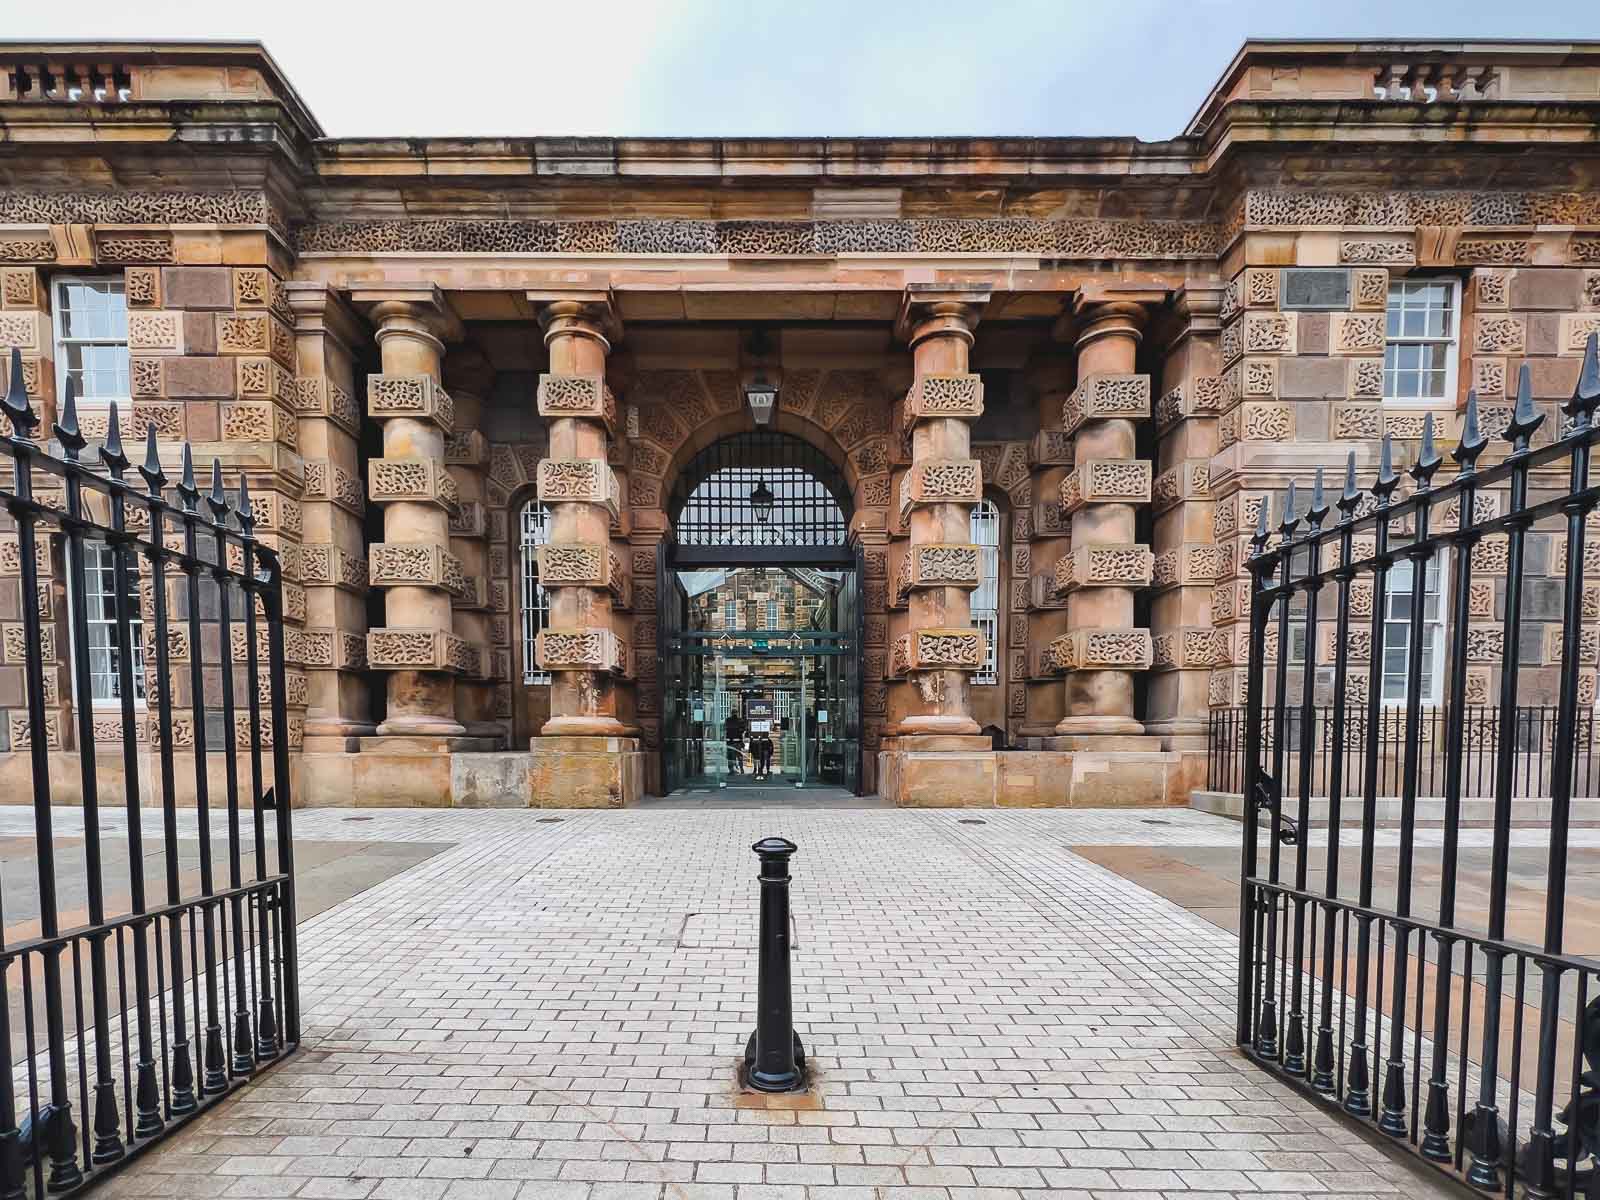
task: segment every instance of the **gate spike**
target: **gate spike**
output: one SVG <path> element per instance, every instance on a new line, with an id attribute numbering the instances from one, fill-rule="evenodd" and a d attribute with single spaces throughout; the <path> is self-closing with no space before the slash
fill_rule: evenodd
<path id="1" fill-rule="evenodd" d="M 1544 414 L 1538 411 L 1533 401 L 1530 369 L 1526 361 L 1519 370 L 1518 390 L 1511 420 L 1503 435 L 1506 440 L 1512 442 L 1512 453 L 1523 453 L 1529 449 L 1531 437 L 1544 421 Z"/>
<path id="2" fill-rule="evenodd" d="M 110 472 L 113 479 L 121 479 L 130 464 L 121 440 L 117 406 L 113 400 L 109 407 L 108 425 L 105 440 L 99 451 L 99 456 Z"/>
<path id="3" fill-rule="evenodd" d="M 1571 400 L 1565 407 L 1565 411 L 1572 417 L 1579 428 L 1586 426 L 1600 403 L 1600 331 L 1592 331 L 1587 335 L 1582 368 Z"/>
<path id="4" fill-rule="evenodd" d="M 1469 390 L 1460 439 L 1452 452 L 1461 474 L 1470 474 L 1476 470 L 1476 461 L 1488 444 L 1488 439 L 1482 434 L 1479 421 L 1478 400 L 1475 390 Z"/>
<path id="5" fill-rule="evenodd" d="M 1296 513 L 1296 484 L 1290 480 L 1283 502 L 1281 519 L 1279 531 L 1284 541 L 1291 539 L 1300 522 L 1300 518 Z"/>
<path id="6" fill-rule="evenodd" d="M 1362 501 L 1362 494 L 1357 485 L 1356 454 L 1354 450 L 1348 453 L 1344 487 L 1341 495 L 1336 503 L 1341 513 L 1341 521 L 1346 522 L 1352 520 Z"/>
<path id="7" fill-rule="evenodd" d="M 1394 470 L 1393 463 L 1392 435 L 1386 432 L 1382 438 L 1380 446 L 1380 459 L 1377 478 L 1371 490 L 1380 505 L 1388 505 L 1399 482 L 1399 477 Z"/>
<path id="8" fill-rule="evenodd" d="M 190 444 L 186 442 L 182 445 L 181 477 L 177 487 L 184 509 L 192 512 L 196 510 L 199 494 L 196 484 Z"/>
<path id="9" fill-rule="evenodd" d="M 1434 415 L 1430 412 L 1425 415 L 1422 437 L 1417 459 L 1408 473 L 1417 481 L 1418 490 L 1427 490 L 1431 485 L 1431 479 L 1442 463 L 1442 457 L 1436 450 L 1434 439 Z"/>
<path id="10" fill-rule="evenodd" d="M 15 437 L 28 439 L 39 418 L 33 411 L 27 395 L 23 374 L 21 349 L 14 346 L 11 350 L 7 390 L 0 402 L 4 414 L 11 422 Z"/>
<path id="11" fill-rule="evenodd" d="M 70 374 L 65 381 L 61 408 L 53 428 L 54 435 L 64 449 L 65 457 L 68 461 L 77 461 L 81 450 L 88 444 L 78 424 L 76 400 L 76 387 Z"/>
<path id="12" fill-rule="evenodd" d="M 1269 536 L 1269 525 L 1268 506 L 1265 498 L 1263 498 L 1259 509 L 1257 526 L 1252 538 L 1253 555 L 1259 556 L 1265 552 Z"/>
<path id="13" fill-rule="evenodd" d="M 211 492 L 207 500 L 208 507 L 212 510 L 216 523 L 224 527 L 228 524 L 229 506 L 228 499 L 222 483 L 222 470 L 219 458 L 213 457 Z"/>
<path id="14" fill-rule="evenodd" d="M 241 470 L 238 484 L 236 504 L 239 524 L 242 532 L 247 537 L 252 536 L 255 520 L 248 495 L 246 474 Z"/>
<path id="15" fill-rule="evenodd" d="M 1311 502 L 1306 514 L 1312 531 L 1320 530 L 1330 510 L 1325 497 L 1323 481 L 1323 469 L 1320 465 L 1316 471 Z"/>
<path id="16" fill-rule="evenodd" d="M 139 471 L 145 480 L 150 496 L 160 497 L 167 480 L 160 463 L 156 429 L 153 423 L 147 426 L 145 463 L 140 466 Z"/>

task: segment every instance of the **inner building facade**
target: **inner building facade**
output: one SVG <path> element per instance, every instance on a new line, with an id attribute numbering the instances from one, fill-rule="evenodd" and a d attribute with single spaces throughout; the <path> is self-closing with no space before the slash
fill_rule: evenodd
<path id="1" fill-rule="evenodd" d="M 1470 389 L 1503 429 L 1522 367 L 1552 417 L 1575 383 L 1587 334 L 1600 328 L 1600 47 L 1581 45 L 1260 43 L 1244 46 L 1181 134 L 1163 143 L 1122 139 L 343 139 L 327 137 L 265 50 L 253 44 L 0 47 L 0 349 L 18 348 L 25 391 L 50 422 L 70 377 L 85 433 L 103 438 L 113 403 L 129 440 L 154 427 L 175 476 L 182 444 L 249 484 L 257 531 L 284 559 L 295 804 L 613 806 L 685 789 L 763 787 L 846 789 L 907 805 L 1176 805 L 1203 783 L 1212 713 L 1243 703 L 1250 532 L 1321 466 L 1336 491 L 1350 451 L 1367 481 L 1387 434 L 1399 469 L 1416 457 L 1427 417 L 1448 450 Z M 73 695 L 60 546 L 41 556 L 51 672 L 45 729 L 30 729 L 22 686 L 16 541 L 0 528 L 0 782 L 23 797 L 29 738 L 75 754 L 77 705 L 92 704 L 107 778 L 121 770 L 115 643 L 92 618 L 94 695 Z M 192 755 L 196 722 L 219 723 L 217 660 L 246 649 L 181 640 L 172 661 L 202 656 L 205 695 L 176 680 L 174 739 Z M 1548 687 L 1561 655 L 1535 605 L 1524 662 L 1529 697 Z M 1295 686 L 1325 688 L 1332 646 L 1289 646 Z M 1582 673 L 1591 706 L 1600 656 L 1600 559 Z M 1500 603 L 1492 542 L 1473 572 L 1485 621 Z M 1473 657 L 1469 693 L 1491 696 L 1497 654 Z M 1565 566 L 1534 550 L 1533 573 L 1556 580 Z"/>

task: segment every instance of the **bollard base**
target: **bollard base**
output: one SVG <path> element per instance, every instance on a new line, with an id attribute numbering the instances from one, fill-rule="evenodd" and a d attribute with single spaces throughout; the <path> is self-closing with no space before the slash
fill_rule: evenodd
<path id="1" fill-rule="evenodd" d="M 741 1087 L 764 1093 L 784 1093 L 802 1091 L 808 1086 L 808 1075 L 803 1045 L 797 1031 L 793 1035 L 794 1068 L 791 1072 L 776 1074 L 760 1072 L 755 1069 L 757 1035 L 753 1031 L 748 1040 L 745 1053 L 739 1072 L 739 1082 Z"/>

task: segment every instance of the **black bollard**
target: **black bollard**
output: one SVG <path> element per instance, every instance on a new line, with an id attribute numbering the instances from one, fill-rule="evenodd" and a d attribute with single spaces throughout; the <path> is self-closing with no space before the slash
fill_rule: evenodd
<path id="1" fill-rule="evenodd" d="M 804 1081 L 804 1052 L 799 1036 L 794 1030 L 790 967 L 789 858 L 798 850 L 794 843 L 779 837 L 767 837 L 751 847 L 759 855 L 761 892 L 757 1027 L 748 1041 L 745 1058 L 746 1080 L 751 1089 L 775 1094 L 802 1089 Z"/>

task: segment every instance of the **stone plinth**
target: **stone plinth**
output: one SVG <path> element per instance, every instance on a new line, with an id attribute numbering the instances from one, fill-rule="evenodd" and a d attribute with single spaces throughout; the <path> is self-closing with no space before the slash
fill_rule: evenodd
<path id="1" fill-rule="evenodd" d="M 996 754 L 988 737 L 966 735 L 910 735 L 886 738 L 879 754 L 879 795 L 897 807 L 986 807 L 995 805 L 997 771 Z"/>
<path id="2" fill-rule="evenodd" d="M 530 807 L 581 808 L 614 808 L 637 802 L 643 796 L 644 764 L 640 740 L 632 737 L 590 737 L 545 735 L 532 740 L 529 774 Z"/>

